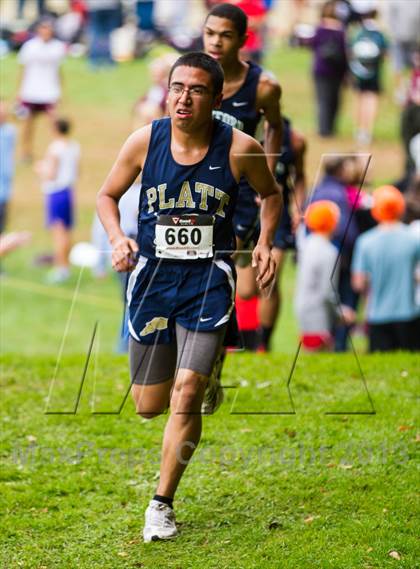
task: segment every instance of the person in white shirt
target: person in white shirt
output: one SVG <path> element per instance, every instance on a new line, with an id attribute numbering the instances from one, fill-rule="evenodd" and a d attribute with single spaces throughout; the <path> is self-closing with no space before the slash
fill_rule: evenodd
<path id="1" fill-rule="evenodd" d="M 34 119 L 37 114 L 45 112 L 54 120 L 55 116 L 55 108 L 61 96 L 61 82 L 60 67 L 66 53 L 66 47 L 64 43 L 54 37 L 53 19 L 45 17 L 40 20 L 36 29 L 36 36 L 23 44 L 18 56 L 18 60 L 22 67 L 18 97 L 21 115 L 25 122 L 22 135 L 22 141 L 23 159 L 29 161 L 32 157 L 32 148 Z"/>
<path id="2" fill-rule="evenodd" d="M 63 282 L 70 277 L 69 264 L 69 254 L 71 247 L 71 231 L 74 221 L 74 189 L 78 178 L 80 157 L 80 145 L 69 138 L 71 126 L 68 120 L 60 118 L 54 121 L 54 140 L 49 146 L 43 160 L 37 163 L 35 169 L 40 177 L 42 184 L 42 189 L 45 195 L 46 215 L 46 225 L 51 229 L 54 247 L 54 267 L 47 279 L 50 283 L 55 284 Z"/>

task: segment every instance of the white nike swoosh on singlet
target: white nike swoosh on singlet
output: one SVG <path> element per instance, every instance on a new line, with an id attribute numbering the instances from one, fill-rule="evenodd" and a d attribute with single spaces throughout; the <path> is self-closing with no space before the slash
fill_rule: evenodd
<path id="1" fill-rule="evenodd" d="M 234 101 L 233 103 L 232 103 L 234 107 L 238 107 L 243 106 L 248 104 L 247 101 L 241 102 Z"/>
<path id="2" fill-rule="evenodd" d="M 200 322 L 206 322 L 212 320 L 212 317 L 205 318 L 201 317 L 200 320 Z"/>
<path id="3" fill-rule="evenodd" d="M 222 167 L 220 166 L 209 166 L 209 170 L 221 169 L 220 168 Z"/>

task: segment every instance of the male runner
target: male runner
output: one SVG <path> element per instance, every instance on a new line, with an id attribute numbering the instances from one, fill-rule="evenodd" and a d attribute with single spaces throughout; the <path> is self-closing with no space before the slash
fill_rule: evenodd
<path id="1" fill-rule="evenodd" d="M 247 38 L 247 15 L 238 7 L 231 4 L 221 4 L 212 9 L 205 20 L 203 35 L 204 51 L 220 63 L 224 72 L 223 98 L 219 107 L 213 111 L 213 116 L 234 127 L 254 137 L 261 119 L 265 119 L 264 147 L 270 169 L 274 174 L 282 139 L 282 125 L 280 107 L 281 88 L 273 76 L 266 73 L 255 63 L 243 61 L 240 57 L 240 50 Z M 246 246 L 253 236 L 258 222 L 259 210 L 255 192 L 246 180 L 241 180 L 239 197 L 234 217 L 235 233 L 239 248 Z"/>
<path id="2" fill-rule="evenodd" d="M 169 80 L 168 117 L 138 130 L 128 138 L 98 195 L 97 209 L 113 248 L 113 266 L 118 271 L 133 269 L 135 253 L 140 255 L 130 279 L 127 293 L 130 313 L 129 327 L 131 336 L 129 349 L 133 396 L 137 412 L 148 419 L 164 412 L 169 406 L 171 411 L 164 431 L 159 485 L 145 513 L 144 540 L 170 539 L 177 535 L 172 501 L 182 475 L 200 439 L 202 421 L 200 412 L 207 381 L 219 351 L 232 308 L 235 290 L 234 271 L 230 256 L 235 246 L 232 220 L 240 176 L 245 176 L 260 195 L 262 201 L 260 237 L 252 255 L 258 271 L 258 285 L 265 289 L 274 278 L 275 268 L 271 257 L 270 246 L 281 209 L 280 189 L 269 169 L 261 146 L 252 138 L 213 118 L 212 112 L 222 100 L 223 72 L 219 64 L 205 53 L 190 53 L 179 58 L 172 68 Z M 142 176 L 137 243 L 123 234 L 119 224 L 118 201 L 141 171 Z"/>
<path id="3" fill-rule="evenodd" d="M 220 4 L 212 9 L 206 19 L 203 32 L 204 51 L 221 63 L 225 76 L 223 91 L 223 98 L 220 108 L 214 111 L 215 117 L 254 137 L 260 124 L 264 119 L 264 147 L 270 169 L 274 174 L 282 139 L 282 125 L 280 109 L 281 88 L 275 78 L 263 71 L 261 67 L 254 63 L 241 60 L 240 51 L 247 38 L 247 16 L 239 7 L 231 4 Z M 255 191 L 246 180 L 241 180 L 239 194 L 234 219 L 234 226 L 238 250 L 248 249 L 251 242 L 256 239 L 259 216 L 259 208 Z M 248 291 L 255 288 L 255 274 L 250 266 L 246 268 L 238 268 L 238 296 L 246 296 Z M 242 264 L 246 255 L 241 258 Z"/>

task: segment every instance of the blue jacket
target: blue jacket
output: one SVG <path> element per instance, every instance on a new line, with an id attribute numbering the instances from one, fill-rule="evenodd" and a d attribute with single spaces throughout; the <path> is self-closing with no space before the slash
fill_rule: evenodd
<path id="1" fill-rule="evenodd" d="M 351 216 L 352 209 L 348 199 L 345 185 L 341 181 L 334 177 L 326 174 L 318 186 L 315 189 L 310 202 L 314 202 L 322 200 L 329 200 L 335 203 L 340 208 L 340 220 L 332 240 L 333 244 L 340 249 L 342 246 L 342 252 L 343 256 L 348 258 L 343 260 L 350 260 L 355 241 L 359 233 L 355 216 Z"/>

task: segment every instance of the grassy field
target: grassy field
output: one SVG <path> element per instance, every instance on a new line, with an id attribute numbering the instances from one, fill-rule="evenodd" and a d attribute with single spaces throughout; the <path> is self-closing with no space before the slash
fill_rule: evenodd
<path id="1" fill-rule="evenodd" d="M 112 274 L 98 282 L 87 272 L 73 274 L 71 282 L 59 287 L 48 287 L 44 282 L 45 270 L 32 265 L 33 255 L 49 250 L 49 239 L 43 227 L 42 197 L 30 166 L 18 164 L 9 229 L 29 229 L 34 233 L 31 246 L 6 259 L 0 283 L 1 305 L 1 476 L 0 566 L 9 569 L 115 568 L 180 569 L 199 568 L 354 568 L 417 567 L 419 554 L 415 523 L 417 503 L 415 450 L 420 438 L 415 429 L 416 357 L 408 355 L 360 356 L 360 368 L 354 355 L 299 356 L 288 392 L 287 384 L 297 346 L 296 326 L 293 317 L 294 265 L 289 259 L 284 276 L 284 309 L 275 336 L 273 355 L 232 354 L 228 357 L 223 384 L 228 385 L 226 402 L 216 416 L 204 418 L 204 439 L 182 483 L 175 503 L 182 536 L 174 543 L 144 545 L 140 538 L 144 510 L 156 484 L 164 416 L 149 423 L 136 417 L 129 398 L 118 414 L 128 387 L 127 358 L 112 354 L 121 318 L 118 282 Z M 112 71 L 91 74 L 81 60 L 68 60 L 64 66 L 65 94 L 61 109 L 75 121 L 75 135 L 83 148 L 83 169 L 77 196 L 78 214 L 75 240 L 89 239 L 95 195 L 130 127 L 130 108 L 148 86 L 147 61 L 127 63 Z M 309 139 L 308 176 L 312 184 L 323 152 L 354 150 L 351 138 L 351 93 L 346 93 L 339 140 L 324 142 L 314 135 L 314 111 L 309 77 L 310 59 L 308 53 L 283 48 L 272 52 L 267 62 L 284 86 L 284 109 Z M 389 96 L 384 97 L 376 131 L 370 179 L 376 183 L 393 180 L 400 174 L 401 160 L 397 139 L 398 113 Z M 17 67 L 14 57 L 0 60 L 1 95 L 11 99 L 16 89 Z M 41 156 L 50 135 L 42 118 L 36 134 L 36 156 Z M 98 330 L 88 366 L 85 359 L 95 325 Z"/>
<path id="2" fill-rule="evenodd" d="M 383 569 L 387 567 L 418 567 L 418 494 L 415 489 L 418 476 L 415 459 L 419 438 L 415 431 L 416 361 L 404 355 L 362 357 L 362 362 L 377 415 L 351 415 L 372 410 L 352 356 L 300 357 L 291 388 L 296 415 L 288 415 L 293 409 L 285 386 L 292 359 L 285 356 L 232 355 L 228 360 L 224 382 L 232 386 L 219 413 L 204 419 L 204 437 L 180 487 L 175 506 L 182 533 L 176 542 L 144 545 L 140 538 L 144 510 L 157 482 L 162 417 L 150 422 L 136 418 L 130 401 L 119 415 L 99 415 L 118 410 L 128 384 L 123 360 L 104 356 L 88 374 L 76 415 L 44 415 L 45 405 L 55 367 L 55 357 L 5 357 L 3 362 L 2 481 L 1 566 L 7 568 L 158 568 L 185 569 L 202 567 L 230 569 L 285 568 Z M 84 361 L 82 357 L 65 358 L 52 394 L 51 410 L 71 412 L 74 407 Z M 401 559 L 390 558 L 390 551 L 397 551 Z M 254 411 L 274 414 L 249 415 Z"/>

